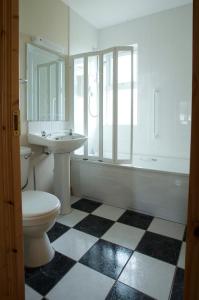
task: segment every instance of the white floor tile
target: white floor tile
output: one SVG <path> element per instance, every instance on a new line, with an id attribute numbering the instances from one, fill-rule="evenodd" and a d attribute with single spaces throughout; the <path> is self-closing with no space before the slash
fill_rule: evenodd
<path id="1" fill-rule="evenodd" d="M 72 212 L 70 214 L 66 215 L 60 215 L 57 220 L 58 222 L 68 226 L 71 227 L 75 226 L 78 223 L 89 214 L 87 213 L 79 210 L 73 209 L 72 208 Z"/>
<path id="2" fill-rule="evenodd" d="M 185 227 L 183 224 L 172 222 L 157 218 L 154 218 L 149 227 L 148 230 L 149 231 L 159 234 L 163 235 L 180 240 L 184 239 L 183 238 Z"/>
<path id="3" fill-rule="evenodd" d="M 40 294 L 35 291 L 30 287 L 27 285 L 25 285 L 25 300 L 40 300 L 42 297 Z"/>
<path id="4" fill-rule="evenodd" d="M 180 256 L 179 254 L 178 265 L 177 263 L 178 267 L 179 267 L 183 269 L 185 269 L 185 256 L 186 244 L 187 243 L 183 242 L 181 247 Z"/>
<path id="5" fill-rule="evenodd" d="M 158 300 L 168 300 L 171 288 L 173 278 L 175 269 L 175 266 L 166 263 L 161 261 L 139 253 L 135 252 L 130 259 L 121 275 L 120 274 L 119 281 L 120 281 Z"/>
<path id="6" fill-rule="evenodd" d="M 109 219 L 115 221 L 117 221 L 121 215 L 125 212 L 125 210 L 120 208 L 115 207 L 103 204 L 104 205 L 102 205 L 93 212 L 92 214 Z"/>
<path id="7" fill-rule="evenodd" d="M 115 243 L 133 250 L 135 249 L 143 236 L 145 232 L 144 230 L 123 224 L 119 223 L 115 223 L 102 237 L 102 239 Z"/>
<path id="8" fill-rule="evenodd" d="M 77 263 L 62 279 L 49 293 L 46 297 L 50 300 L 56 300 L 54 299 L 64 300 L 68 299 L 73 300 L 104 300 L 108 293 L 114 283 L 114 280 L 81 264 Z"/>
<path id="9" fill-rule="evenodd" d="M 79 196 L 76 196 L 72 195 L 70 199 L 71 204 L 73 204 L 83 198 Z"/>
<path id="10" fill-rule="evenodd" d="M 79 260 L 95 243 L 98 239 L 95 237 L 72 228 L 52 243 L 53 247 L 59 252 L 75 260 Z"/>

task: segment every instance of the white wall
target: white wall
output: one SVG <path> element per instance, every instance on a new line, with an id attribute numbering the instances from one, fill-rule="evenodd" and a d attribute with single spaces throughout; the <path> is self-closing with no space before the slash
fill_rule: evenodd
<path id="1" fill-rule="evenodd" d="M 191 95 L 192 69 L 192 4 L 182 7 L 166 11 L 134 20 L 115 26 L 99 30 L 99 49 L 104 49 L 115 46 L 138 44 L 138 123 L 134 128 L 134 155 L 138 155 L 137 160 L 139 166 L 139 157 L 157 158 L 161 156 L 164 161 L 171 161 L 177 157 L 180 164 L 189 160 L 190 136 Z M 156 172 L 138 169 L 113 167 L 81 161 L 72 160 L 71 179 L 73 190 L 76 195 L 84 196 L 115 206 L 133 209 L 174 221 L 186 223 L 188 191 L 188 176 L 173 173 Z M 154 89 L 159 89 L 159 107 L 158 111 L 159 121 L 158 125 L 159 137 L 155 139 L 153 135 L 154 129 L 154 104 L 153 95 Z M 180 114 L 185 116 L 184 123 L 180 118 Z"/>
<path id="2" fill-rule="evenodd" d="M 187 5 L 182 7 L 155 14 L 134 20 L 118 25 L 100 30 L 99 33 L 99 47 L 102 49 L 114 46 L 138 44 L 138 112 L 137 110 L 138 124 L 134 128 L 134 154 L 143 156 L 148 155 L 152 157 L 165 157 L 189 159 L 190 143 L 190 126 L 192 70 L 192 5 Z M 155 138 L 153 134 L 154 130 L 154 89 L 159 89 L 159 95 L 158 99 L 159 103 L 158 114 L 159 120 L 158 124 L 159 132 L 159 137 Z M 180 120 L 180 115 L 184 115 L 185 121 Z"/>
<path id="3" fill-rule="evenodd" d="M 68 45 L 68 7 L 60 0 L 20 0 L 20 33 L 27 34 L 33 36 L 41 36 L 57 44 L 61 45 L 67 49 Z"/>
<path id="4" fill-rule="evenodd" d="M 135 20 L 124 24 L 101 30 L 98 34 L 95 29 L 73 12 L 71 13 L 70 28 L 70 55 L 93 50 L 98 47 L 98 36 L 100 48 L 106 48 L 117 45 L 129 45 L 137 43 L 139 48 L 139 94 L 138 125 L 134 132 L 136 152 L 167 155 L 176 155 L 187 158 L 189 153 L 189 137 L 190 124 L 182 125 L 179 121 L 180 102 L 191 103 L 191 57 L 192 23 L 191 5 L 180 8 Z M 188 178 L 173 174 L 159 175 L 163 173 L 147 173 L 137 170 L 113 168 L 103 166 L 91 167 L 89 163 L 72 162 L 72 185 L 75 193 L 97 199 L 106 203 L 123 207 L 128 207 L 180 222 L 186 222 L 186 214 L 188 183 Z M 68 9 L 60 0 L 20 0 L 20 15 L 21 49 L 20 78 L 25 76 L 25 41 L 29 41 L 30 35 L 40 35 L 67 48 L 68 42 Z M 37 182 L 37 189 L 52 191 L 53 167 L 53 157 L 42 154 L 40 147 L 33 147 L 35 154 L 31 164 L 35 167 Z M 159 141 L 152 138 L 152 121 L 149 115 L 152 111 L 153 95 L 153 88 L 159 88 L 161 97 L 160 118 L 161 137 L 165 146 L 161 148 Z M 27 131 L 26 112 L 26 97 L 25 86 L 21 86 L 20 95 L 23 134 L 22 139 L 23 144 L 27 144 L 26 135 Z M 46 124 L 42 123 L 45 128 L 50 128 L 54 127 L 52 123 Z M 29 187 L 33 187 L 32 168 Z M 179 147 L 181 142 L 185 143 L 183 147 Z M 34 125 L 41 127 L 41 124 L 29 124 Z M 175 143 L 178 138 L 180 143 Z"/>
<path id="5" fill-rule="evenodd" d="M 20 0 L 20 78 L 26 78 L 26 43 L 30 41 L 31 36 L 41 36 L 56 44 L 60 45 L 66 49 L 66 54 L 68 54 L 68 42 L 69 38 L 68 29 L 69 18 L 68 7 L 60 0 Z M 30 145 L 34 153 L 31 162 L 29 184 L 28 188 L 33 188 L 33 167 L 35 167 L 37 189 L 52 192 L 53 174 L 53 169 L 54 161 L 52 155 L 48 156 L 41 153 L 41 147 L 34 147 Z M 20 86 L 20 100 L 21 122 L 21 145 L 28 145 L 27 136 L 28 127 L 26 106 L 27 100 L 26 85 L 22 84 Z M 61 128 L 65 128 L 68 124 L 65 122 L 30 122 L 29 126 L 32 131 L 33 129 L 40 130 L 48 130 Z"/>
<path id="6" fill-rule="evenodd" d="M 70 34 L 69 31 L 69 8 L 60 0 L 20 0 L 20 78 L 26 78 L 26 43 L 31 41 L 31 36 L 41 36 L 63 47 L 72 54 L 76 54 L 80 52 L 91 51 L 98 46 L 98 33 L 95 28 L 73 11 L 70 11 Z M 31 163 L 30 175 L 28 188 L 33 188 L 33 169 L 35 166 L 37 189 L 52 192 L 53 190 L 53 174 L 54 162 L 53 155 L 47 156 L 41 153 L 41 149 L 42 148 L 30 145 L 34 153 Z M 27 96 L 26 85 L 20 85 L 20 99 L 21 121 L 21 145 L 27 145 L 28 143 L 27 138 L 28 126 L 30 131 L 37 131 L 44 130 L 49 131 L 63 129 L 71 126 L 66 122 L 31 122 L 27 123 Z"/>
<path id="7" fill-rule="evenodd" d="M 19 4 L 20 10 L 20 74 L 20 78 L 26 78 L 26 43 L 30 41 L 32 36 L 41 36 L 65 48 L 66 50 L 66 54 L 68 54 L 68 45 L 69 35 L 68 31 L 69 15 L 68 7 L 60 0 L 20 0 Z M 22 130 L 21 135 L 21 140 L 23 144 L 27 143 L 27 117 L 26 104 L 27 100 L 26 95 L 26 85 L 20 85 L 20 99 L 21 121 L 21 126 Z"/>
<path id="8" fill-rule="evenodd" d="M 81 53 L 93 51 L 97 49 L 98 47 L 98 31 L 95 27 L 90 24 L 75 12 L 71 9 L 70 10 L 70 42 L 69 40 L 70 48 L 70 55 L 73 55 Z"/>

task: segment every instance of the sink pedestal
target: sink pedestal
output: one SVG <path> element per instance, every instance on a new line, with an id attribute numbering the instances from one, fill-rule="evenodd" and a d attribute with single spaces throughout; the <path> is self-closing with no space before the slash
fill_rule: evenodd
<path id="1" fill-rule="evenodd" d="M 70 153 L 79 148 L 87 141 L 87 137 L 76 133 L 70 134 L 69 135 L 66 131 L 62 131 L 48 134 L 44 131 L 45 132 L 37 133 L 38 132 L 28 134 L 28 140 L 31 144 L 43 146 L 48 148 L 48 151 L 54 153 L 54 193 L 59 199 L 61 203 L 61 214 L 67 214 L 71 212 L 70 197 Z"/>
<path id="2" fill-rule="evenodd" d="M 70 195 L 70 153 L 65 153 L 61 154 L 57 153 L 54 153 L 54 194 L 57 196 L 61 203 L 61 214 L 67 214 L 71 212 Z"/>

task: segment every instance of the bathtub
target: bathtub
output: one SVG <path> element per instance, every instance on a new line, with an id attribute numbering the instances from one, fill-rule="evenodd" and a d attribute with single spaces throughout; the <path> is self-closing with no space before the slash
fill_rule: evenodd
<path id="1" fill-rule="evenodd" d="M 71 161 L 71 180 L 72 190 L 74 195 L 84 197 L 101 202 L 105 204 L 126 209 L 130 209 L 164 219 L 186 224 L 187 212 L 189 178 L 188 174 L 152 170 L 124 165 L 117 166 L 106 163 L 89 161 L 85 161 L 81 159 L 77 159 L 73 158 Z"/>

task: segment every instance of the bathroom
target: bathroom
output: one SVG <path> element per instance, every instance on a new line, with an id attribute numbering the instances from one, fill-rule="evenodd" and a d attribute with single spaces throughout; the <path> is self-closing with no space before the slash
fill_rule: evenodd
<path id="1" fill-rule="evenodd" d="M 147 6 L 147 1 L 113 1 L 85 1 L 84 7 L 80 1 L 42 0 L 19 0 L 20 79 L 21 145 L 21 150 L 21 170 L 29 170 L 23 181 L 23 195 L 28 195 L 29 191 L 50 193 L 47 206 L 54 201 L 58 212 L 59 199 L 61 203 L 61 214 L 56 213 L 47 234 L 51 244 L 49 255 L 41 257 L 46 244 L 25 242 L 25 287 L 26 299 L 60 299 L 102 299 L 183 299 L 183 282 L 185 265 L 186 231 L 189 181 L 192 84 L 192 0 L 160 1 Z M 45 142 L 54 138 L 57 147 L 57 140 L 65 135 L 79 138 L 79 144 L 66 153 Z M 49 87 L 53 104 L 49 103 Z M 32 254 L 35 260 L 32 264 Z"/>

